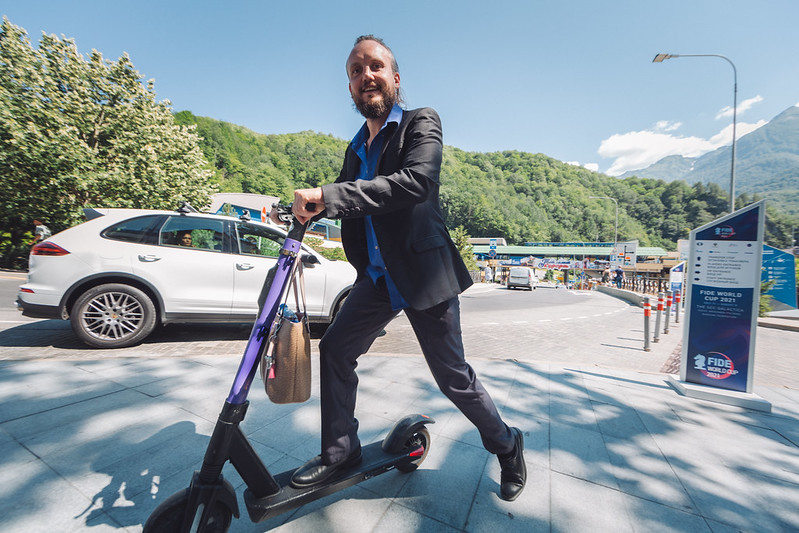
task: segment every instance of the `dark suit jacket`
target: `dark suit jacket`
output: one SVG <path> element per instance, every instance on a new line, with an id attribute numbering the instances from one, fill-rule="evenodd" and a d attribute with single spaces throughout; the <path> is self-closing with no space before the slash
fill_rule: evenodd
<path id="1" fill-rule="evenodd" d="M 432 108 L 404 111 L 400 125 L 388 124 L 396 131 L 388 132 L 373 180 L 356 180 L 361 161 L 350 145 L 347 149 L 341 174 L 334 183 L 322 186 L 326 209 L 322 216 L 342 219 L 342 243 L 348 259 L 363 278 L 368 263 L 364 217 L 371 215 L 381 252 L 388 271 L 405 300 L 415 309 L 426 309 L 452 298 L 470 286 L 472 280 L 445 226 L 439 204 L 439 179 L 443 147 L 440 119 Z"/>

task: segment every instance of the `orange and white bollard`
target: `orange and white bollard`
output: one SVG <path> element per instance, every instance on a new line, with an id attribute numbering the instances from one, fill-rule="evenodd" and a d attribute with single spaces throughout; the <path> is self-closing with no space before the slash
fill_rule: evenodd
<path id="1" fill-rule="evenodd" d="M 648 297 L 644 297 L 643 301 L 644 317 L 644 351 L 651 351 L 650 344 L 650 325 L 651 305 Z"/>
<path id="2" fill-rule="evenodd" d="M 675 323 L 679 323 L 680 310 L 681 306 L 681 294 L 679 290 L 675 292 Z"/>
<path id="3" fill-rule="evenodd" d="M 653 342 L 659 342 L 659 333 L 664 302 L 664 293 L 659 291 L 658 296 L 657 309 L 655 323 L 655 328 Z"/>

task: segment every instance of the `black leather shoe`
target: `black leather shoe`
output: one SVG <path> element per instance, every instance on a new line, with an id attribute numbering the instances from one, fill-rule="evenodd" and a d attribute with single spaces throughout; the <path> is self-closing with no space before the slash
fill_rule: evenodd
<path id="1" fill-rule="evenodd" d="M 327 465 L 323 464 L 321 455 L 315 457 L 296 470 L 291 479 L 291 484 L 296 488 L 303 488 L 313 486 L 321 483 L 331 478 L 337 472 L 359 465 L 362 461 L 361 447 L 359 446 L 349 456 L 342 461 L 332 465 Z"/>
<path id="2" fill-rule="evenodd" d="M 512 501 L 516 499 L 522 491 L 526 483 L 527 475 L 526 465 L 524 461 L 523 452 L 523 435 L 519 428 L 513 427 L 511 430 L 515 437 L 515 446 L 512 452 L 504 456 L 498 456 L 499 461 L 501 468 L 501 478 L 500 495 L 503 500 Z"/>

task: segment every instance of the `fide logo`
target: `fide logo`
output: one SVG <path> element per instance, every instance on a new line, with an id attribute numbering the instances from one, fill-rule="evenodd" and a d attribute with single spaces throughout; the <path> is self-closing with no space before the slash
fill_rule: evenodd
<path id="1" fill-rule="evenodd" d="M 727 355 L 717 352 L 709 352 L 705 354 L 698 354 L 694 356 L 694 368 L 699 371 L 708 378 L 720 380 L 725 379 L 738 373 L 734 366 L 733 362 Z"/>
<path id="2" fill-rule="evenodd" d="M 715 227 L 714 231 L 715 235 L 716 235 L 724 239 L 730 238 L 736 234 L 734 228 L 728 225 L 723 226 Z"/>

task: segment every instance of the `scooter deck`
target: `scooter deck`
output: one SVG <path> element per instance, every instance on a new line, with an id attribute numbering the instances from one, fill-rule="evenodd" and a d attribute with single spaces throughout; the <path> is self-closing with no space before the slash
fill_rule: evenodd
<path id="1" fill-rule="evenodd" d="M 413 450 L 407 449 L 395 454 L 389 454 L 383 451 L 379 441 L 362 447 L 363 462 L 359 465 L 339 472 L 332 479 L 318 485 L 302 488 L 291 487 L 291 477 L 296 470 L 285 471 L 274 477 L 281 487 L 281 491 L 274 495 L 258 498 L 247 488 L 244 493 L 244 499 L 250 518 L 254 522 L 260 522 L 285 512 L 376 476 L 395 468 L 398 463 L 411 462 L 414 458 L 409 455 Z"/>

